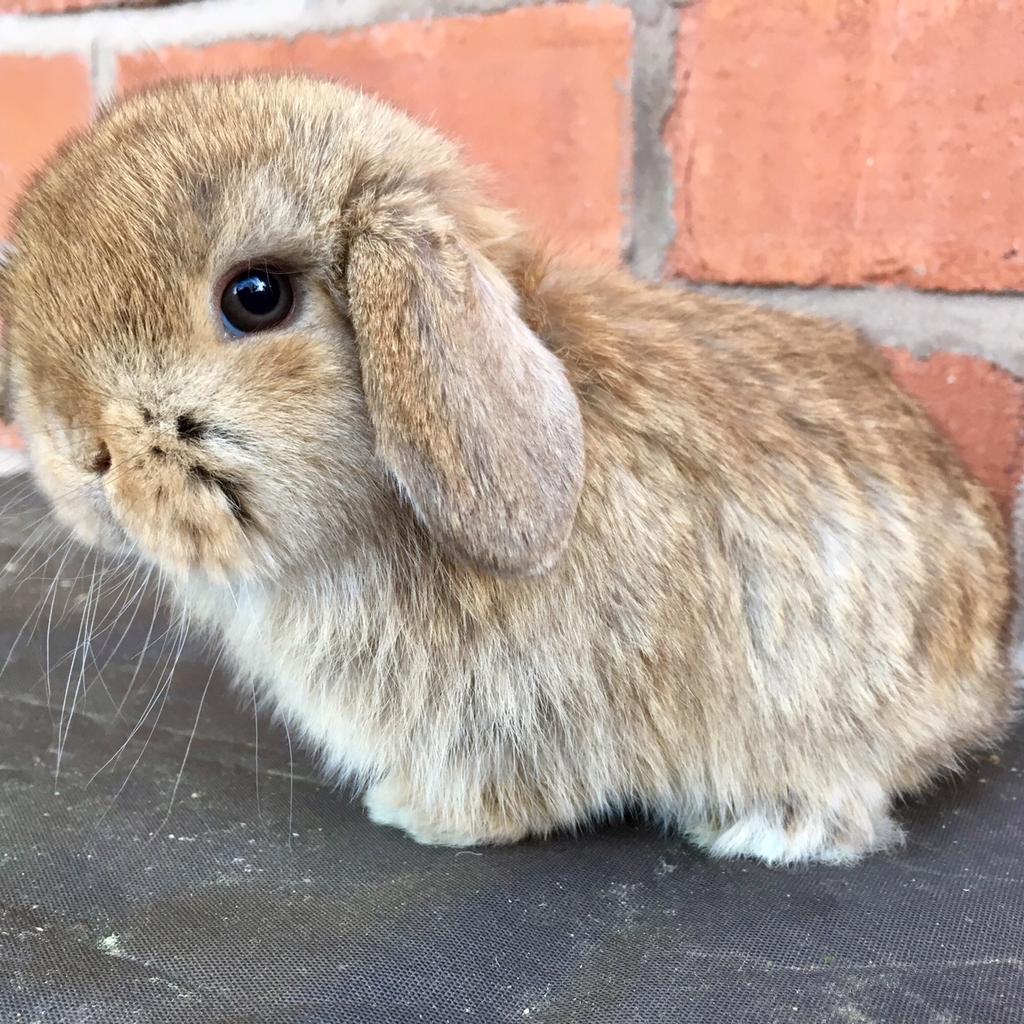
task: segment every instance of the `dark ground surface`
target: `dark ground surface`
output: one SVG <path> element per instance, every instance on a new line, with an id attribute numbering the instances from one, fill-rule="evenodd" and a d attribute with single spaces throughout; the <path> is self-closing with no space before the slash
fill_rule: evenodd
<path id="1" fill-rule="evenodd" d="M 70 579 L 93 566 L 77 550 L 64 563 L 50 636 L 51 696 L 45 689 L 47 603 L 34 636 L 25 630 L 0 681 L 0 1022 L 202 1022 L 206 1024 L 399 1024 L 406 1021 L 636 1022 L 795 1022 L 989 1024 L 1024 1021 L 1024 739 L 1021 732 L 992 760 L 902 814 L 911 834 L 907 848 L 851 869 L 772 870 L 749 863 L 715 863 L 640 825 L 616 826 L 585 837 L 479 852 L 422 848 L 394 831 L 372 826 L 349 796 L 321 784 L 310 758 L 297 749 L 292 773 L 284 733 L 261 720 L 258 753 L 253 712 L 230 691 L 223 673 L 214 674 L 179 785 L 177 781 L 212 659 L 186 643 L 170 689 L 159 689 L 162 658 L 176 649 L 158 617 L 153 646 L 125 700 L 152 619 L 150 603 L 131 621 L 127 613 L 92 650 L 69 730 L 60 730 L 70 654 L 78 644 L 86 584 Z M 1 577 L 0 661 L 52 582 L 62 554 L 17 587 L 16 581 L 44 559 L 21 556 Z M 1 520 L 0 565 L 8 561 L 39 512 L 26 508 Z M 94 619 L 97 634 L 132 590 L 118 593 L 115 575 Z M 155 692 L 159 699 L 122 755 L 90 782 L 140 720 Z M 100 674 L 125 628 L 129 635 Z M 58 732 L 63 749 L 55 793 Z"/>

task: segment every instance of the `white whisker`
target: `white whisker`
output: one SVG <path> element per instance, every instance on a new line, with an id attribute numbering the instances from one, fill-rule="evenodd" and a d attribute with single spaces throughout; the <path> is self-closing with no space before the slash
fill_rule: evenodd
<path id="1" fill-rule="evenodd" d="M 69 712 L 68 703 L 71 693 L 71 684 L 78 653 L 82 648 L 93 590 L 91 582 L 85 601 L 85 605 L 79 627 L 78 635 L 69 668 L 58 728 L 56 759 L 54 778 L 54 790 L 58 793 L 61 763 L 75 705 L 77 701 L 79 680 L 76 678 L 74 695 Z M 96 553 L 93 560 L 94 568 L 99 556 Z"/>
<path id="2" fill-rule="evenodd" d="M 161 822 L 157 827 L 154 834 L 159 834 L 163 829 L 171 815 L 176 797 L 196 734 L 207 695 L 220 659 L 219 655 L 213 664 L 201 694 L 196 714 L 172 791 L 167 810 Z"/>
<path id="3" fill-rule="evenodd" d="M 183 628 L 179 634 L 178 645 L 168 672 L 161 672 L 161 681 L 150 700 L 139 721 L 116 753 L 90 778 L 90 784 L 109 764 L 118 759 L 131 740 L 141 728 L 157 700 L 159 704 L 156 715 L 140 751 L 104 813 L 98 821 L 102 821 L 127 786 L 135 770 L 141 761 L 158 726 L 167 702 L 176 668 L 186 641 L 187 629 Z"/>

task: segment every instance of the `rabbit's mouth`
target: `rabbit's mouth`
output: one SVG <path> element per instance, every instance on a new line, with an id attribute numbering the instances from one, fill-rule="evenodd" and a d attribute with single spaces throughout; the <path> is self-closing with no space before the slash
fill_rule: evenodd
<path id="1" fill-rule="evenodd" d="M 192 477 L 202 484 L 219 492 L 235 520 L 243 529 L 253 527 L 254 521 L 250 512 L 244 485 L 239 481 L 212 471 L 202 465 L 192 465 L 189 471 Z"/>
<path id="2" fill-rule="evenodd" d="M 114 515 L 142 550 L 163 568 L 173 571 L 198 572 L 221 578 L 244 572 L 252 564 L 254 540 L 258 531 L 246 489 L 242 481 L 206 464 L 164 451 L 150 455 L 110 484 L 109 498 Z"/>

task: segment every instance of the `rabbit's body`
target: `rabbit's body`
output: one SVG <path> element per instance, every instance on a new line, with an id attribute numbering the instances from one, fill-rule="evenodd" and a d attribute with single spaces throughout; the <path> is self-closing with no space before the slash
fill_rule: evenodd
<path id="1" fill-rule="evenodd" d="M 21 212 L 8 293 L 13 388 L 40 482 L 81 535 L 142 553 L 170 577 L 182 604 L 220 636 L 240 669 L 323 756 L 330 771 L 366 783 L 370 815 L 430 842 L 508 842 L 636 807 L 683 829 L 712 851 L 778 861 L 851 859 L 896 837 L 888 806 L 999 733 L 1009 716 L 1011 691 L 1000 644 L 1010 598 L 1005 537 L 991 498 L 965 475 L 919 411 L 894 388 L 880 358 L 845 328 L 659 287 L 549 267 L 506 218 L 481 203 L 452 153 L 437 137 L 381 106 L 330 86 L 289 80 L 190 86 L 136 100 L 113 114 L 44 177 Z M 210 292 L 234 259 L 286 259 L 306 293 L 291 319 L 251 339 L 226 338 L 211 311 Z M 84 290 L 56 336 L 53 282 Z M 97 283 L 68 280 L 63 266 L 77 255 L 103 264 Z M 96 184 L 101 201 L 88 208 L 76 201 L 82 178 Z M 182 298 L 155 290 L 163 280 L 192 282 Z"/>

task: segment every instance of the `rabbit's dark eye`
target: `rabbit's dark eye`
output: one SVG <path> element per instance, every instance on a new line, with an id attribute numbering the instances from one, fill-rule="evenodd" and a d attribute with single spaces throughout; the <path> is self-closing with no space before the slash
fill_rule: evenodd
<path id="1" fill-rule="evenodd" d="M 293 305 L 293 291 L 287 276 L 267 268 L 248 268 L 239 272 L 229 280 L 221 296 L 221 311 L 224 324 L 232 334 L 238 335 L 266 330 L 279 325 L 289 314 Z"/>

